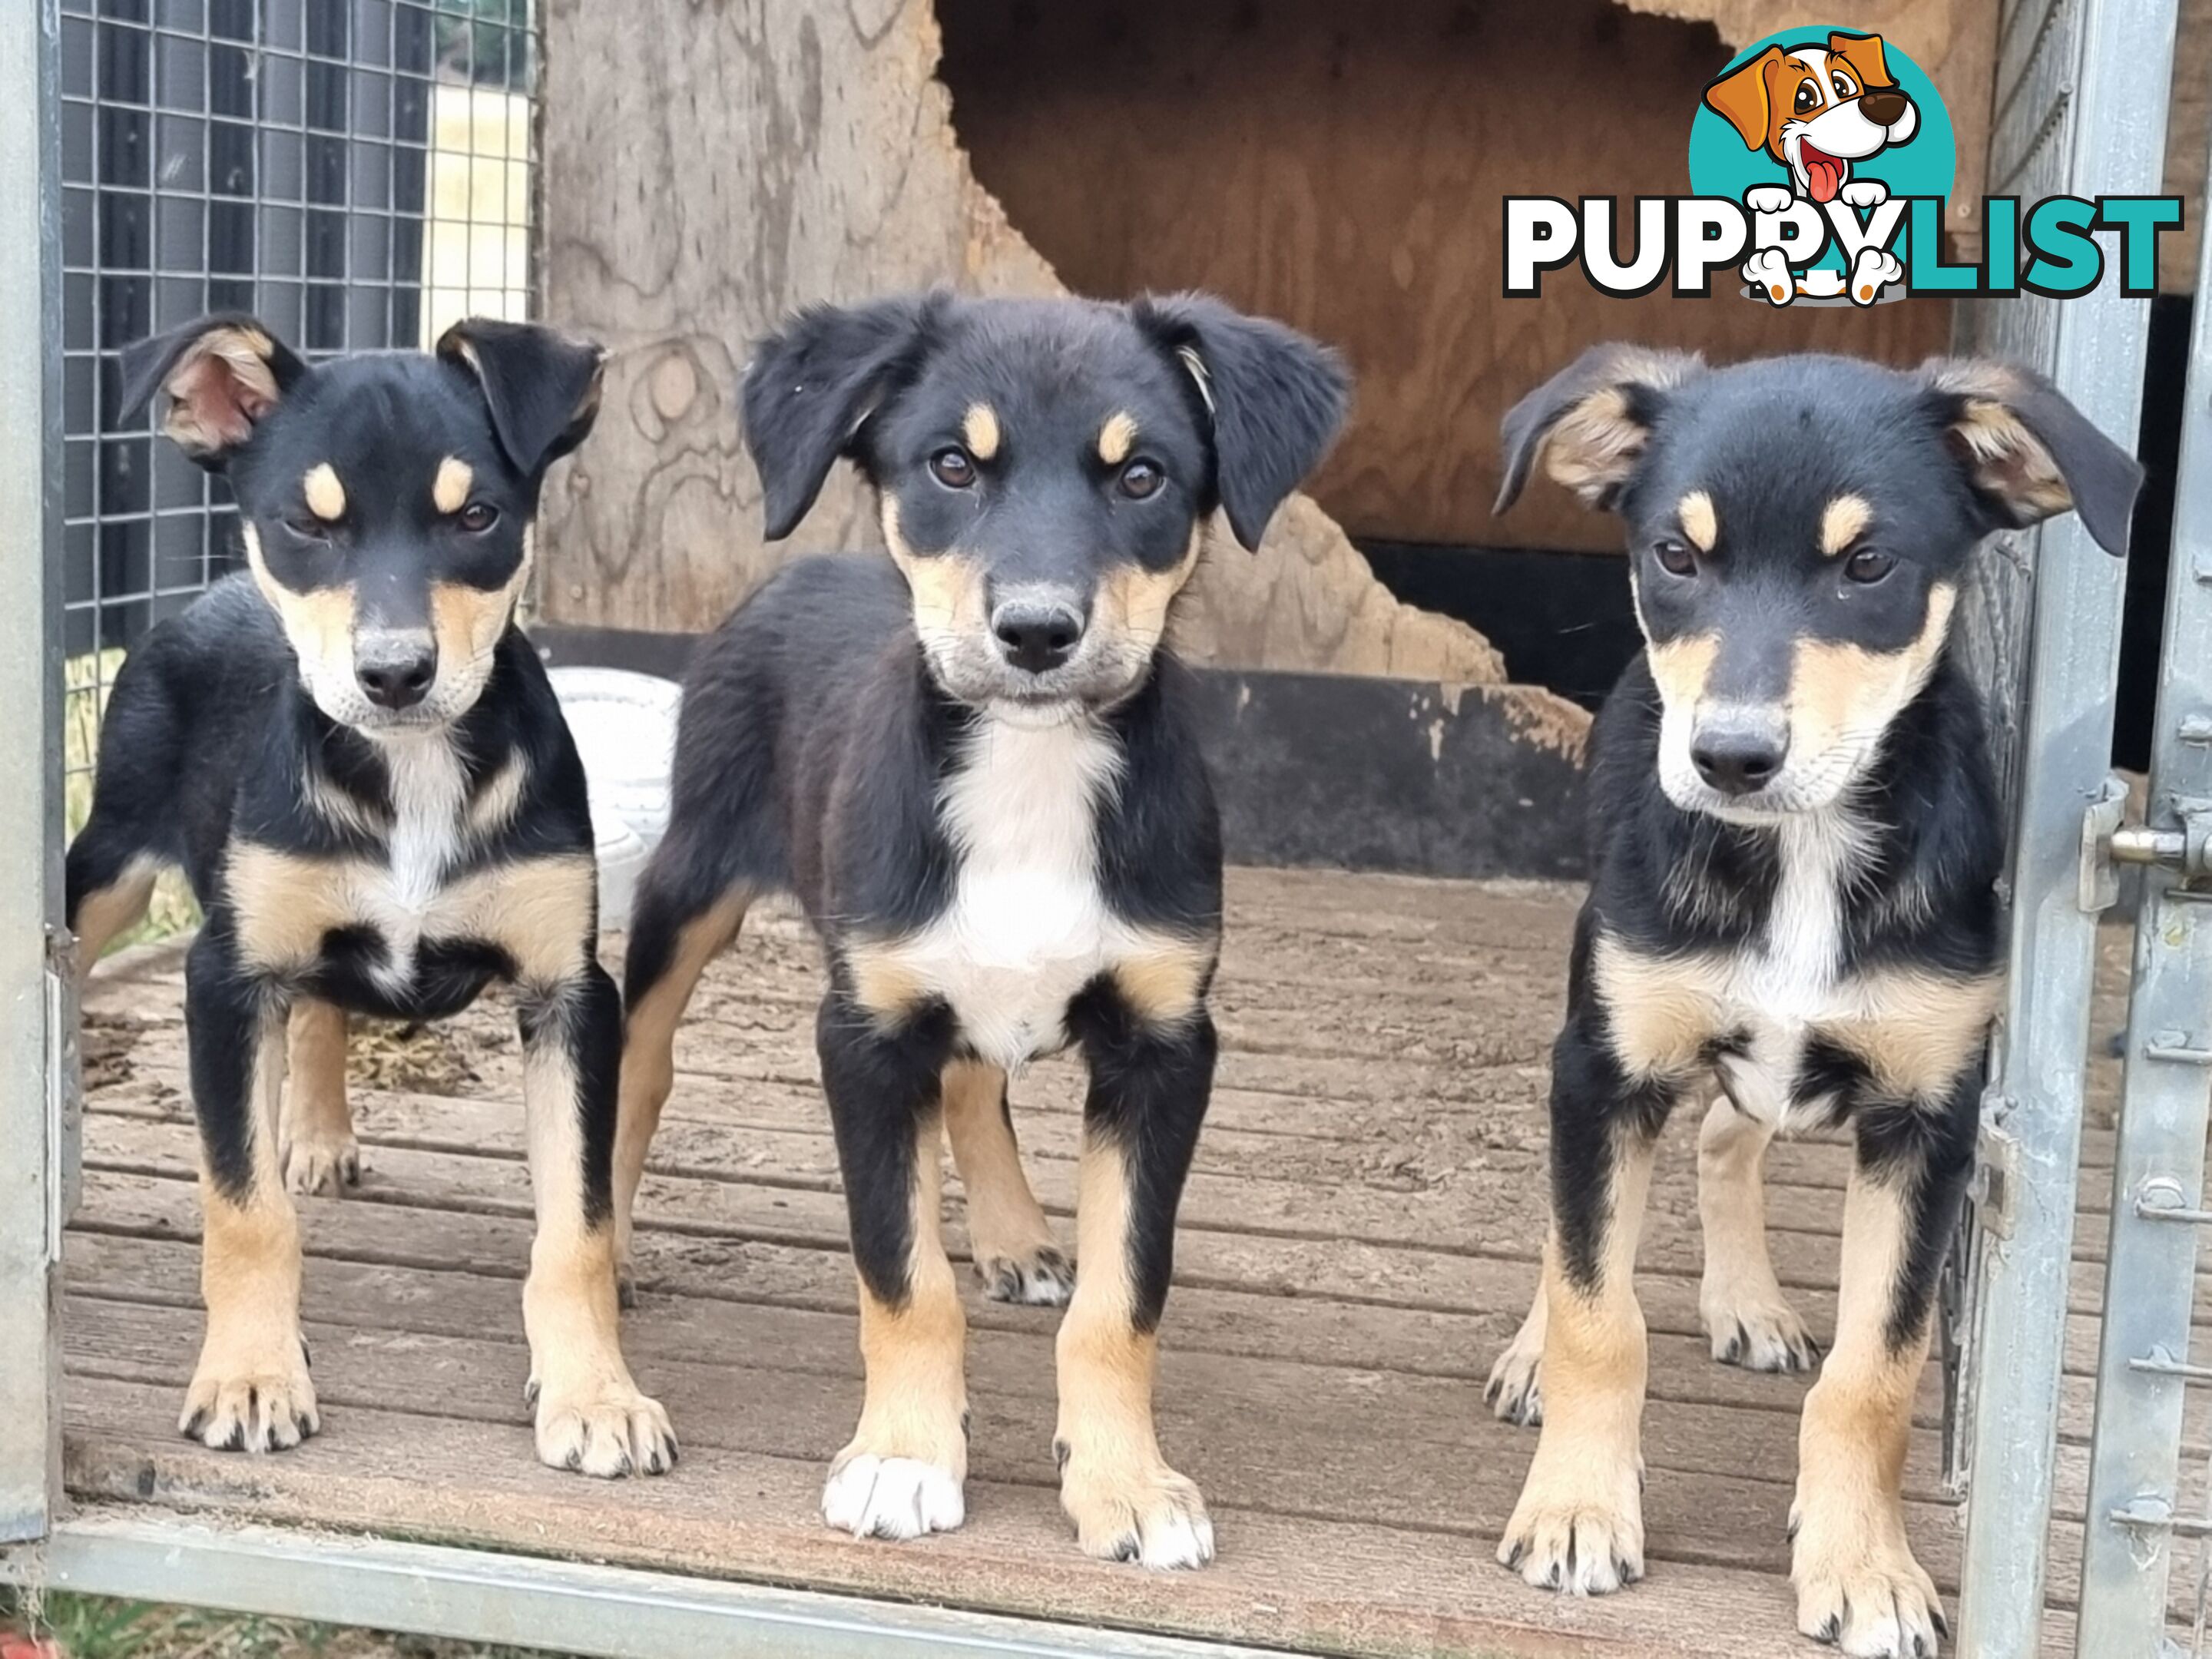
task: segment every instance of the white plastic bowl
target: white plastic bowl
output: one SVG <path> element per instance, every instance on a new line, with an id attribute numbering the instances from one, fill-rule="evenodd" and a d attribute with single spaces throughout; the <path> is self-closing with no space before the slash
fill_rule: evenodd
<path id="1" fill-rule="evenodd" d="M 556 667 L 549 675 L 586 768 L 598 849 L 603 926 L 617 928 L 626 921 L 638 874 L 665 830 L 669 810 L 670 779 L 681 688 L 672 681 L 642 674 L 605 668 Z"/>

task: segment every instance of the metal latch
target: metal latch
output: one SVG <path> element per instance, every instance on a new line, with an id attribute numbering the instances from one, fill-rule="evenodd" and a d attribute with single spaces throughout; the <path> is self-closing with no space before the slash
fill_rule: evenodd
<path id="1" fill-rule="evenodd" d="M 49 1196 L 46 1228 L 49 1260 L 61 1260 L 63 1231 L 80 1200 L 82 1105 L 76 938 L 67 928 L 48 924 L 45 941 L 46 1017 L 46 1082 L 48 1113 L 46 1191 Z"/>
<path id="2" fill-rule="evenodd" d="M 1984 1101 L 1983 1121 L 1978 1133 L 1976 1163 L 1969 1190 L 1973 1216 L 1981 1226 L 1997 1237 L 2008 1238 L 2013 1235 L 2019 1165 L 2019 1141 L 2015 1136 L 1990 1121 L 1991 1103 Z"/>
<path id="3" fill-rule="evenodd" d="M 2118 776 L 2108 775 L 2082 819 L 2078 878 L 2078 900 L 2081 908 L 2094 915 L 2117 903 L 2119 865 L 2156 866 L 2176 872 L 2185 884 L 2212 879 L 2212 801 L 2176 797 L 2172 803 L 2177 823 L 2170 828 L 2124 822 L 2127 786 Z M 2191 890 L 2185 896 L 2211 896 Z"/>

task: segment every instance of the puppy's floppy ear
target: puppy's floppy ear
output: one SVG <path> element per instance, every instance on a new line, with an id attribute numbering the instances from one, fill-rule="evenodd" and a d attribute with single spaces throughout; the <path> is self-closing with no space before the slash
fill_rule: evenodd
<path id="1" fill-rule="evenodd" d="M 1780 47 L 1770 46 L 1762 53 L 1716 78 L 1705 88 L 1702 102 L 1731 124 L 1748 149 L 1760 150 L 1768 145 L 1771 115 L 1770 76 L 1771 70 L 1784 61 L 1785 55 Z"/>
<path id="2" fill-rule="evenodd" d="M 500 446 L 520 471 L 533 476 L 580 444 L 591 430 L 599 412 L 605 349 L 596 343 L 568 337 L 545 326 L 468 317 L 450 325 L 436 343 L 435 354 L 469 370 L 482 388 Z"/>
<path id="3" fill-rule="evenodd" d="M 2098 544 L 2116 556 L 2126 556 L 2132 508 L 2144 471 L 2131 457 L 2096 428 L 2040 374 L 2017 366 L 1981 360 L 1931 359 L 1918 371 L 1969 487 L 1990 515 L 1991 527 L 2022 528 L 2072 507 Z"/>
<path id="4" fill-rule="evenodd" d="M 134 416 L 161 389 L 172 399 L 162 429 L 191 459 L 212 471 L 221 471 L 231 455 L 251 438 L 255 426 L 307 372 L 307 366 L 256 319 L 243 313 L 216 313 L 126 348 L 121 356 L 123 415 Z"/>
<path id="5" fill-rule="evenodd" d="M 1130 308 L 1136 325 L 1176 359 L 1179 373 L 1188 374 L 1211 420 L 1218 495 L 1239 544 L 1256 550 L 1276 508 L 1322 458 L 1343 422 L 1349 404 L 1350 376 L 1337 352 L 1278 322 L 1243 315 L 1208 295 L 1189 293 L 1138 299 Z"/>
<path id="6" fill-rule="evenodd" d="M 951 299 L 945 290 L 883 299 L 858 307 L 810 307 L 759 344 L 739 392 L 744 436 L 762 477 L 767 539 L 787 537 L 811 508 L 836 459 L 851 453 L 854 441 L 901 376 L 917 361 Z"/>
<path id="7" fill-rule="evenodd" d="M 1832 31 L 1826 39 L 1830 55 L 1841 59 L 1855 72 L 1863 88 L 1891 88 L 1897 84 L 1886 63 L 1885 46 L 1881 36 L 1876 33 L 1861 34 Z"/>
<path id="8" fill-rule="evenodd" d="M 1502 515 L 1517 499 L 1540 456 L 1551 477 L 1594 507 L 1607 507 L 1635 470 L 1668 392 L 1705 370 L 1699 354 L 1611 343 L 1590 348 L 1572 364 L 1516 404 L 1501 423 L 1505 471 L 1493 513 Z"/>

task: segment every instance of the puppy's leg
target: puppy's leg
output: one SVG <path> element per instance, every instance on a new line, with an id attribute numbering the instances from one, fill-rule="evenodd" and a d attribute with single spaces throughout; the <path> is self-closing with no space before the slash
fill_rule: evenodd
<path id="1" fill-rule="evenodd" d="M 940 1080 L 950 1036 L 940 1018 L 888 1026 L 835 990 L 821 1006 L 817 1039 L 844 1182 L 859 1286 L 860 1341 L 866 1375 L 865 1402 L 854 1436 L 831 1462 L 821 1504 L 825 1522 L 854 1535 L 902 1540 L 958 1527 L 963 1520 L 968 1415 L 964 1382 L 964 1318 L 939 1224 L 942 1127 Z"/>
<path id="2" fill-rule="evenodd" d="M 972 1265 L 990 1300 L 1035 1305 L 1065 1306 L 1075 1282 L 1073 1265 L 1058 1244 L 1024 1176 L 1011 1118 L 1004 1071 L 981 1063 L 957 1060 L 946 1066 L 942 1082 L 945 1125 L 963 1189 Z"/>
<path id="3" fill-rule="evenodd" d="M 688 842 L 671 836 L 648 866 L 633 904 L 625 962 L 625 1022 L 618 1120 L 613 1158 L 616 1241 L 623 1302 L 630 1300 L 632 1212 L 649 1146 L 673 1082 L 673 1036 L 705 968 L 737 937 L 747 905 L 748 893 L 722 883 L 713 863 L 687 850 Z"/>
<path id="4" fill-rule="evenodd" d="M 202 1277 L 207 1332 L 179 1422 L 180 1431 L 216 1449 L 273 1450 L 290 1448 L 317 1431 L 320 1422 L 299 1322 L 301 1256 L 297 1218 L 281 1177 L 276 1156 L 277 1117 L 284 1074 L 284 1007 L 269 986 L 246 970 L 236 956 L 227 919 L 217 914 L 203 930 L 187 957 L 186 1015 L 190 1073 L 201 1136 L 204 1233 Z"/>
<path id="5" fill-rule="evenodd" d="M 637 1389 L 623 1356 L 618 1340 L 611 1169 L 622 1033 L 621 999 L 611 977 L 588 953 L 567 979 L 522 986 L 518 1019 L 524 1044 L 524 1088 L 529 1160 L 538 1223 L 523 1304 L 532 1367 L 526 1395 L 534 1405 L 537 1455 L 546 1464 L 600 1477 L 663 1473 L 675 1464 L 678 1449 L 665 1412 Z"/>
<path id="6" fill-rule="evenodd" d="M 301 1000 L 292 1009 L 289 1029 L 289 1075 L 279 1137 L 280 1158 L 287 1187 L 295 1194 L 339 1194 L 361 1182 L 360 1154 L 346 1096 L 347 1018 L 343 1009 L 315 1000 Z"/>
<path id="7" fill-rule="evenodd" d="M 1929 1348 L 1937 1277 L 1970 1173 L 1977 1113 L 1977 1087 L 1969 1075 L 1948 1100 L 1863 1105 L 1856 1114 L 1857 1160 L 1846 1199 L 1837 1336 L 1805 1404 L 1800 1437 L 1800 1473 L 1792 1517 L 1799 1629 L 1856 1656 L 1933 1656 L 1943 1620 L 1937 1590 L 1908 1547 L 1900 1496 L 1912 1403 Z"/>
<path id="8" fill-rule="evenodd" d="M 1085 1553 L 1162 1569 L 1200 1567 L 1213 1556 L 1213 1528 L 1196 1485 L 1166 1464 L 1157 1443 L 1152 1406 L 1158 1325 L 1172 1275 L 1175 1217 L 1209 1097 L 1217 1048 L 1214 1029 L 1202 1006 L 1172 1024 L 1139 1020 L 1118 1002 L 1103 1001 L 1069 1022 L 1082 1042 L 1091 1073 L 1079 1174 L 1077 1285 L 1057 1340 L 1060 1405 L 1054 1449 L 1061 1465 L 1061 1499 Z"/>
<path id="9" fill-rule="evenodd" d="M 143 848 L 136 836 L 112 829 L 96 816 L 70 845 L 65 862 L 65 907 L 67 924 L 76 938 L 76 969 L 80 988 L 112 941 L 145 918 L 162 862 Z"/>
<path id="10" fill-rule="evenodd" d="M 1525 1427 L 1540 1425 L 1543 1420 L 1541 1370 L 1547 1334 L 1548 1299 L 1546 1285 L 1540 1280 L 1530 1309 L 1514 1338 L 1495 1363 L 1486 1387 L 1485 1397 L 1498 1419 Z"/>
<path id="11" fill-rule="evenodd" d="M 1626 1078 L 1605 1042 L 1600 1023 L 1572 1017 L 1554 1050 L 1552 1107 L 1553 1219 L 1544 1259 L 1543 1425 L 1530 1472 L 1498 1549 L 1498 1559 L 1533 1585 L 1584 1595 L 1608 1593 L 1643 1576 L 1640 1417 L 1646 1377 L 1646 1331 L 1631 1280 L 1657 1133 L 1674 1100 L 1671 1088 Z"/>
<path id="12" fill-rule="evenodd" d="M 1725 1095 L 1713 1102 L 1700 1128 L 1698 1158 L 1698 1199 L 1705 1261 L 1698 1305 L 1715 1360 L 1762 1371 L 1801 1371 L 1814 1368 L 1819 1350 L 1777 1282 L 1768 1249 L 1763 1195 L 1763 1161 L 1774 1132 L 1772 1124 L 1739 1109 Z"/>

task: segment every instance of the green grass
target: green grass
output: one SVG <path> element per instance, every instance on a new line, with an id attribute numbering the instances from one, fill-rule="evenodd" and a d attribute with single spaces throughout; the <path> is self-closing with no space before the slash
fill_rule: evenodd
<path id="1" fill-rule="evenodd" d="M 508 1647 L 483 1647 L 438 1638 L 355 1630 L 325 1625 L 54 1592 L 46 1594 L 33 1609 L 21 1593 L 0 1586 L 0 1631 L 21 1632 L 49 1639 L 64 1659 L 554 1659 Z"/>

